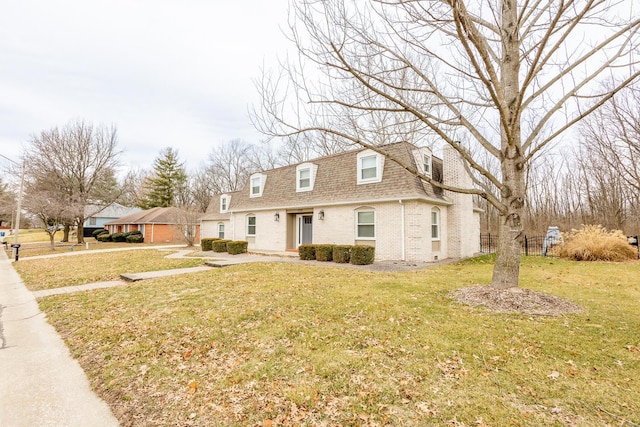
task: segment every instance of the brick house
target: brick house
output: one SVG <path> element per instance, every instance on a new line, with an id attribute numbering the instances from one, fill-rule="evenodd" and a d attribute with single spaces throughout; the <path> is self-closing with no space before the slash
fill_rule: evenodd
<path id="1" fill-rule="evenodd" d="M 376 260 L 430 261 L 439 259 L 469 257 L 479 252 L 480 210 L 474 206 L 472 196 L 444 191 L 417 178 L 398 164 L 371 150 L 361 149 L 252 174 L 243 190 L 214 196 L 206 213 L 201 220 L 202 236 L 249 241 L 249 250 L 280 251 L 295 251 L 299 245 L 306 243 L 357 244 L 376 246 Z M 471 181 L 457 152 L 449 146 L 444 148 L 443 159 L 436 158 L 428 148 L 420 148 L 408 143 L 396 143 L 384 147 L 388 152 L 406 164 L 410 164 L 435 180 L 454 186 L 471 187 Z"/>
<path id="2" fill-rule="evenodd" d="M 175 207 L 156 207 L 146 210 L 144 210 L 107 222 L 104 227 L 110 234 L 121 232 L 141 231 L 144 237 L 144 243 L 188 243 L 184 233 L 188 232 L 192 236 L 194 242 L 200 241 L 200 225 L 197 218 L 191 214 Z"/>

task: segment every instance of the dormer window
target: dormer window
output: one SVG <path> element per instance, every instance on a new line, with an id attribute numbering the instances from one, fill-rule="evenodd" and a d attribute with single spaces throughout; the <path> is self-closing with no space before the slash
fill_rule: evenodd
<path id="1" fill-rule="evenodd" d="M 363 184 L 376 182 L 380 182 L 382 178 L 382 171 L 383 163 L 381 155 L 371 150 L 366 150 L 357 154 L 357 174 L 358 172 L 357 180 L 358 184 Z"/>
<path id="2" fill-rule="evenodd" d="M 428 176 L 431 176 L 431 163 L 432 159 L 430 154 L 424 154 L 423 157 L 423 173 Z"/>
<path id="3" fill-rule="evenodd" d="M 230 200 L 231 197 L 227 195 L 222 195 L 220 198 L 220 212 L 223 213 L 227 212 L 229 206 Z"/>
<path id="4" fill-rule="evenodd" d="M 296 191 L 299 192 L 309 191 L 313 190 L 316 173 L 317 169 L 317 165 L 309 163 L 305 163 L 297 166 L 296 169 Z"/>
<path id="5" fill-rule="evenodd" d="M 416 166 L 416 171 L 428 177 L 432 177 L 433 166 L 432 165 L 432 153 L 430 149 L 426 147 L 418 148 L 413 150 L 413 154 Z"/>
<path id="6" fill-rule="evenodd" d="M 261 197 L 263 192 L 266 179 L 266 175 L 262 174 L 253 174 L 250 178 L 250 197 Z"/>

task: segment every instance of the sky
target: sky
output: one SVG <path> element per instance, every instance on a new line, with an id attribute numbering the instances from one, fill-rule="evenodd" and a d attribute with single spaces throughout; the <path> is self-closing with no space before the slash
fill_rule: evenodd
<path id="1" fill-rule="evenodd" d="M 284 57 L 289 46 L 283 31 L 287 23 L 287 0 L 206 1 L 130 0 L 24 0 L 16 1 L 2 0 L 0 19 L 0 153 L 12 159 L 19 160 L 21 148 L 34 135 L 79 119 L 98 125 L 114 125 L 117 129 L 124 168 L 150 167 L 162 148 L 171 147 L 177 149 L 188 170 L 200 167 L 215 146 L 237 138 L 256 144 L 264 138 L 251 124 L 248 112 L 250 106 L 258 102 L 258 93 L 252 81 L 260 77 L 262 68 L 276 68 L 278 59 Z"/>

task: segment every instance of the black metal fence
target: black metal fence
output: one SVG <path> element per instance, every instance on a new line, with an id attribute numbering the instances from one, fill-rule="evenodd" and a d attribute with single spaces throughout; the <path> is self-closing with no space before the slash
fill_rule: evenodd
<path id="1" fill-rule="evenodd" d="M 522 245 L 522 254 L 526 256 L 557 256 L 558 247 L 557 242 L 554 238 L 550 238 L 544 235 L 528 236 L 525 235 Z M 480 234 L 480 253 L 493 253 L 496 251 L 498 242 L 498 236 L 489 233 L 485 234 Z M 640 255 L 639 236 L 626 236 L 629 244 L 636 247 L 638 251 L 638 257 L 640 260 Z"/>
<path id="2" fill-rule="evenodd" d="M 522 243 L 522 254 L 526 256 L 556 256 L 556 252 L 557 246 L 554 241 L 549 241 L 545 235 L 525 236 Z M 498 240 L 498 235 L 486 234 L 480 234 L 480 253 L 492 253 L 496 251 Z"/>

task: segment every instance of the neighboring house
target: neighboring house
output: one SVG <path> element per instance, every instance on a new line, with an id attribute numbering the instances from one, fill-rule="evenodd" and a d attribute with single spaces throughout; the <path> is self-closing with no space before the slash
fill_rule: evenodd
<path id="1" fill-rule="evenodd" d="M 104 229 L 107 222 L 112 221 L 127 215 L 141 211 L 141 209 L 136 207 L 126 207 L 117 203 L 113 203 L 108 206 L 91 204 L 85 207 L 84 237 L 91 237 L 93 232 L 98 229 Z"/>
<path id="2" fill-rule="evenodd" d="M 198 242 L 200 239 L 200 230 L 199 217 L 175 207 L 157 207 L 131 214 L 115 220 L 106 223 L 105 227 L 110 234 L 121 232 L 141 231 L 144 237 L 144 243 L 189 243 L 184 234 L 188 234 L 191 238 L 192 242 Z"/>
<path id="3" fill-rule="evenodd" d="M 202 236 L 249 241 L 249 250 L 278 251 L 297 250 L 299 245 L 307 243 L 322 244 L 370 245 L 376 247 L 376 260 L 430 261 L 439 259 L 469 257 L 479 252 L 480 210 L 474 206 L 472 195 L 444 191 L 419 179 L 395 162 L 371 150 L 361 149 L 319 159 L 253 174 L 243 190 L 215 196 L 201 222 Z M 443 151 L 443 160 L 436 158 L 428 148 L 420 148 L 408 143 L 396 143 L 384 147 L 390 154 L 436 180 L 452 186 L 471 188 L 471 180 L 458 154 L 452 147 L 446 146 Z"/>

